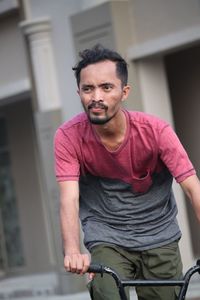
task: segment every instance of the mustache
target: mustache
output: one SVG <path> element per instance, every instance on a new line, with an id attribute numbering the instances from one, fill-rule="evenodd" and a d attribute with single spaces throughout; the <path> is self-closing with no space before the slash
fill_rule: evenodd
<path id="1" fill-rule="evenodd" d="M 98 102 L 94 101 L 96 102 L 92 102 L 92 103 L 88 105 L 88 109 L 97 108 L 99 108 L 107 110 L 108 108 L 109 107 L 102 102 L 100 101 Z"/>

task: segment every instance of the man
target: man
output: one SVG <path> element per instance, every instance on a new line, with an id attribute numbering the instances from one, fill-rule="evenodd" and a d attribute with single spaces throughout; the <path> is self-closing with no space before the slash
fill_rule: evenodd
<path id="1" fill-rule="evenodd" d="M 200 221 L 200 184 L 193 167 L 187 155 L 175 133 L 167 123 L 155 117 L 139 112 L 131 112 L 122 108 L 122 102 L 126 100 L 129 94 L 130 88 L 127 82 L 127 65 L 124 59 L 117 53 L 98 45 L 93 48 L 85 50 L 80 54 L 81 59 L 74 69 L 77 81 L 79 95 L 85 112 L 80 114 L 62 125 L 57 131 L 55 138 L 55 149 L 56 175 L 60 188 L 60 213 L 64 252 L 64 265 L 66 270 L 74 273 L 83 274 L 87 271 L 90 261 L 89 255 L 80 252 L 79 219 L 79 213 L 82 224 L 85 245 L 91 254 L 91 260 L 113 267 L 124 278 L 151 279 L 176 279 L 181 277 L 182 267 L 178 244 L 181 234 L 176 218 L 177 209 L 172 190 L 173 176 L 189 197 Z M 112 278 L 92 274 L 90 288 L 91 298 L 97 300 L 119 300 L 118 292 L 114 285 Z M 139 300 L 159 300 L 176 299 L 178 291 L 176 287 L 139 287 L 135 289 Z"/>

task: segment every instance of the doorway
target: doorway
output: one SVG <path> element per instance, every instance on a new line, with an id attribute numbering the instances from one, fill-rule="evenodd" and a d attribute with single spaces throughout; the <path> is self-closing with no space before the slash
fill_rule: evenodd
<path id="1" fill-rule="evenodd" d="M 200 46 L 197 45 L 165 56 L 165 63 L 171 100 L 175 126 L 176 131 L 190 158 L 197 172 L 197 175 L 200 176 L 200 133 L 200 90 L 199 88 L 200 84 Z M 200 226 L 194 214 L 193 210 L 189 201 L 186 201 L 186 205 L 189 219 L 191 235 L 193 246 L 193 253 L 195 257 L 199 257 L 200 253 L 200 243 L 199 236 Z"/>
<path id="2" fill-rule="evenodd" d="M 38 151 L 36 132 L 34 123 L 33 112 L 30 98 L 23 98 L 16 101 L 8 103 L 0 106 L 0 224 L 0 273 L 5 276 L 9 275 L 26 274 L 49 271 L 51 267 L 48 255 L 47 229 L 44 216 L 44 195 L 42 187 L 42 172 L 40 164 L 40 157 Z"/>
<path id="3" fill-rule="evenodd" d="M 10 151 L 8 141 L 6 118 L 0 115 L 0 265 L 1 275 L 8 272 L 11 269 L 20 267 L 24 266 L 24 257 L 22 244 L 21 237 L 21 231 L 19 221 L 17 202 L 14 184 L 12 176 L 11 167 Z"/>

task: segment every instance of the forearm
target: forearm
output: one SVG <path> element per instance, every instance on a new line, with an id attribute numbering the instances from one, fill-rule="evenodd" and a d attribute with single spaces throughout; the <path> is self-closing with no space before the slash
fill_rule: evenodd
<path id="1" fill-rule="evenodd" d="M 60 189 L 60 217 L 61 231 L 63 242 L 63 249 L 65 254 L 74 253 L 80 253 L 80 236 L 79 213 L 79 191 L 78 182 L 61 182 L 59 183 Z"/>
<path id="2" fill-rule="evenodd" d="M 87 271 L 90 263 L 90 259 L 88 254 L 82 254 L 80 250 L 80 238 L 79 205 L 79 191 L 78 182 L 74 181 L 69 181 L 67 182 L 63 182 L 59 183 L 60 189 L 60 216 L 61 230 L 63 242 L 64 258 L 64 266 L 66 270 L 74 273 L 83 274 Z"/>
<path id="3" fill-rule="evenodd" d="M 187 194 L 190 200 L 192 205 L 197 218 L 200 224 L 200 190 L 198 194 L 192 193 L 194 194 L 187 193 L 189 194 Z"/>
<path id="4" fill-rule="evenodd" d="M 80 253 L 80 228 L 79 223 L 78 212 L 77 208 L 69 207 L 65 207 L 67 206 L 61 204 L 60 211 L 61 232 L 62 235 L 63 245 L 64 254 L 66 255 L 67 254 Z"/>
<path id="5" fill-rule="evenodd" d="M 190 200 L 197 218 L 200 223 L 200 183 L 198 178 L 196 177 L 198 176 L 191 176 L 183 182 L 182 181 L 181 185 L 184 191 Z"/>

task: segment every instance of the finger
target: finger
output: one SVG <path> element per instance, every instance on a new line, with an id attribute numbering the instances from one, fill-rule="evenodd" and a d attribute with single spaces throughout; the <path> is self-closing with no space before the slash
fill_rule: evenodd
<path id="1" fill-rule="evenodd" d="M 78 268 L 80 263 L 79 262 L 79 255 L 77 254 L 73 254 L 71 257 L 71 272 L 76 273 L 78 273 Z"/>
<path id="2" fill-rule="evenodd" d="M 70 264 L 70 257 L 69 256 L 65 256 L 64 261 L 64 266 L 66 270 L 66 271 L 70 272 L 71 271 Z"/>
<path id="3" fill-rule="evenodd" d="M 86 273 L 90 265 L 90 259 L 88 254 L 84 254 L 83 257 L 83 267 L 82 272 L 83 274 Z"/>
<path id="4" fill-rule="evenodd" d="M 76 265 L 76 273 L 79 274 L 83 274 L 83 272 L 84 260 L 83 255 L 79 255 L 77 258 Z"/>

